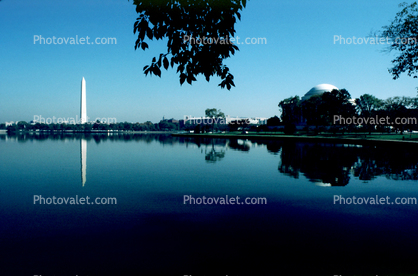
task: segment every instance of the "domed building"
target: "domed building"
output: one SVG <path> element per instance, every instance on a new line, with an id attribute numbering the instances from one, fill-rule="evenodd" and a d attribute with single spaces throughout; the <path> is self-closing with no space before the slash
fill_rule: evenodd
<path id="1" fill-rule="evenodd" d="M 336 86 L 329 84 L 319 84 L 310 89 L 301 99 L 301 102 L 303 102 L 309 99 L 314 96 L 318 96 L 321 95 L 326 92 L 330 92 L 334 90 L 339 90 Z M 307 125 L 307 121 L 302 114 L 300 120 L 297 125 L 301 126 L 305 126 Z M 349 102 L 352 102 L 350 103 L 355 104 L 354 99 L 350 99 Z"/>
<path id="2" fill-rule="evenodd" d="M 330 92 L 335 89 L 335 90 L 339 90 L 338 88 L 333 85 L 329 84 L 320 84 L 315 86 L 311 89 L 302 97 L 301 101 L 303 101 L 307 100 L 313 96 L 320 95 L 321 95 L 325 92 Z"/>
<path id="3" fill-rule="evenodd" d="M 314 96 L 318 96 L 321 95 L 326 92 L 331 92 L 334 90 L 341 90 L 336 87 L 336 86 L 329 84 L 319 84 L 310 89 L 305 95 L 301 98 L 300 103 L 302 103 L 307 100 Z M 297 128 L 302 129 L 302 127 L 307 126 L 307 120 L 304 116 L 303 114 L 303 110 L 299 110 L 301 111 L 297 114 L 297 118 L 292 119 L 297 121 L 295 123 L 297 127 Z M 348 102 L 355 106 L 356 105 L 355 100 L 356 99 L 348 99 Z M 292 112 L 294 111 L 289 111 Z"/>

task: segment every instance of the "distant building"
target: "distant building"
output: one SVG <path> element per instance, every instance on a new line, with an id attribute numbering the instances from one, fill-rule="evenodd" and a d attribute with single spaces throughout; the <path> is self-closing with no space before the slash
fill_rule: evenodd
<path id="1" fill-rule="evenodd" d="M 301 101 L 305 101 L 312 97 L 313 96 L 321 95 L 326 92 L 330 92 L 335 89 L 335 90 L 339 90 L 336 86 L 329 84 L 319 84 L 310 89 L 302 98 Z"/>
<path id="2" fill-rule="evenodd" d="M 336 86 L 329 84 L 319 84 L 310 89 L 301 99 L 301 101 L 305 101 L 312 97 L 312 96 L 321 95 L 326 92 L 330 92 L 333 90 L 339 90 Z M 356 99 L 350 99 L 348 100 L 351 104 L 356 105 L 355 100 Z"/>
<path id="3" fill-rule="evenodd" d="M 311 97 L 321 95 L 326 92 L 330 92 L 334 90 L 339 90 L 336 86 L 329 84 L 319 84 L 310 89 L 301 99 L 301 102 L 303 102 L 311 98 Z M 303 114 L 300 119 L 296 124 L 300 126 L 305 126 L 306 124 L 306 118 L 303 117 Z M 355 103 L 355 99 L 349 99 L 349 102 L 354 105 L 356 105 Z"/>

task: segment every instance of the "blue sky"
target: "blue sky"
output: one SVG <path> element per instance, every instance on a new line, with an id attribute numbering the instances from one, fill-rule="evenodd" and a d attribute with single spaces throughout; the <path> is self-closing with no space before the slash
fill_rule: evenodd
<path id="1" fill-rule="evenodd" d="M 217 86 L 221 79 L 213 78 L 208 84 L 202 76 L 191 86 L 186 83 L 180 86 L 178 76 L 174 70 L 163 71 L 161 78 L 143 75 L 142 69 L 152 58 L 165 51 L 166 41 L 154 41 L 146 51 L 133 49 L 136 37 L 133 33 L 133 25 L 137 16 L 132 0 L 82 0 L 63 1 L 41 0 L 1 0 L 0 8 L 0 122 L 25 120 L 30 122 L 35 116 L 65 118 L 79 116 L 81 78 L 85 77 L 87 85 L 87 113 L 90 118 L 115 118 L 119 121 L 138 122 L 150 121 L 157 122 L 163 117 L 182 119 L 185 115 L 202 116 L 206 108 L 217 108 L 232 116 L 269 117 L 280 114 L 277 104 L 285 98 L 295 95 L 302 96 L 316 84 L 328 83 L 348 90 L 353 98 L 368 93 L 382 99 L 395 96 L 417 96 L 418 81 L 404 74 L 397 81 L 388 73 L 394 53 L 382 53 L 384 45 L 333 44 L 335 35 L 345 38 L 364 37 L 388 24 L 400 9 L 397 1 L 370 0 L 366 2 L 355 0 L 348 1 L 336 0 L 250 0 L 242 14 L 242 19 L 236 27 L 239 38 L 266 37 L 267 45 L 239 45 L 240 51 L 225 61 L 235 78 L 236 87 L 228 91 Z M 117 39 L 117 45 L 49 45 L 34 43 L 34 36 L 51 37 L 90 37 L 90 41 L 98 37 L 113 37 Z"/>

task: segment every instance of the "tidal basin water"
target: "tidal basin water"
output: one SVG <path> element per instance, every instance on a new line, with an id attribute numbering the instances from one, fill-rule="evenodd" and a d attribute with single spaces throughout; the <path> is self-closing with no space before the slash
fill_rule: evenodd
<path id="1" fill-rule="evenodd" d="M 147 134 L 116 135 L 0 134 L 0 274 L 9 275 L 185 275 L 327 275 L 395 272 L 416 273 L 418 252 L 418 205 L 411 200 L 410 204 L 395 204 L 395 199 L 418 198 L 418 150 L 410 147 L 379 147 L 317 143 L 301 143 L 261 140 L 189 138 Z M 185 197 L 214 199 L 239 197 L 241 203 L 247 198 L 266 198 L 265 204 L 193 204 L 184 201 Z M 63 199 L 89 197 L 91 203 L 96 198 L 116 198 L 115 204 L 64 204 Z M 41 198 L 62 198 L 61 204 L 34 201 Z"/>

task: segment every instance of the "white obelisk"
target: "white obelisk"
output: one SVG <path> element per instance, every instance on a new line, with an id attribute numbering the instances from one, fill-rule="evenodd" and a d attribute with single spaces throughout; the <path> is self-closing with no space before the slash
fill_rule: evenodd
<path id="1" fill-rule="evenodd" d="M 86 83 L 84 77 L 82 78 L 81 87 L 81 105 L 80 116 L 81 124 L 86 123 L 87 121 L 86 103 Z"/>

